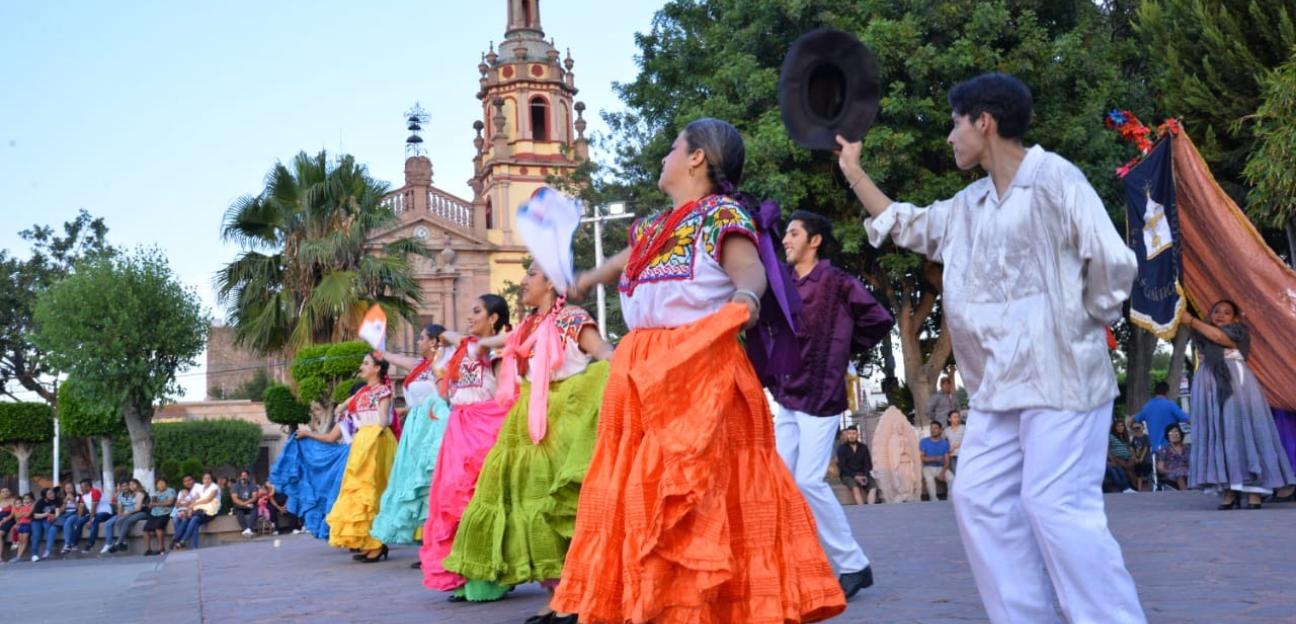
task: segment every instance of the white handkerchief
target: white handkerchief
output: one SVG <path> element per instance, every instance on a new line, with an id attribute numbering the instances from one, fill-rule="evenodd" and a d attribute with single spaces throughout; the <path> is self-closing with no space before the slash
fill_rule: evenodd
<path id="1" fill-rule="evenodd" d="M 519 207 L 517 223 L 519 232 L 529 252 L 539 267 L 553 284 L 559 295 L 565 295 L 569 286 L 574 283 L 574 273 L 572 249 L 572 240 L 579 223 L 582 211 L 580 202 L 547 187 L 539 187 L 528 202 Z"/>

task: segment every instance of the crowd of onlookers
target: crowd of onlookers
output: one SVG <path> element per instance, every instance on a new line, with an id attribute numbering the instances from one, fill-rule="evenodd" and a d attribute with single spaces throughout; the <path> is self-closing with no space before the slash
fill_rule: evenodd
<path id="1" fill-rule="evenodd" d="M 1107 465 L 1103 486 L 1108 491 L 1132 493 L 1159 488 L 1187 489 L 1189 445 L 1186 427 L 1188 416 L 1175 402 L 1166 397 L 1170 387 L 1161 381 L 1154 389 L 1155 397 L 1149 401 L 1132 418 L 1114 420 L 1110 430 Z M 957 469 L 959 449 L 964 438 L 963 415 L 948 378 L 943 378 L 937 393 L 929 401 L 929 425 L 926 432 L 914 431 L 918 437 L 916 455 L 921 464 L 921 487 L 918 499 L 933 501 L 946 496 L 945 492 L 952 486 Z M 870 451 L 857 428 L 852 426 L 842 430 L 836 454 L 837 474 L 856 505 L 909 500 L 889 501 L 880 493 Z"/>
<path id="2" fill-rule="evenodd" d="M 58 488 L 45 488 L 38 493 L 13 496 L 9 489 L 0 487 L 0 553 L 12 550 L 11 562 L 40 560 L 77 553 L 93 553 L 101 533 L 105 541 L 97 553 L 104 555 L 128 551 L 128 536 L 133 527 L 141 524 L 145 543 L 144 556 L 161 555 L 173 550 L 199 547 L 199 530 L 224 510 L 236 517 L 244 536 L 251 537 L 260 529 L 266 532 L 301 532 L 301 522 L 286 510 L 286 498 L 268 484 L 258 484 L 243 470 L 235 480 L 214 479 L 212 472 L 203 472 L 200 481 L 189 475 L 182 477 L 179 490 L 170 485 L 165 478 L 158 478 L 151 491 L 135 478 L 122 482 L 104 492 L 87 478 L 76 485 L 67 482 Z M 56 550 L 55 544 L 61 534 L 63 546 Z M 167 528 L 173 529 L 168 541 Z"/>

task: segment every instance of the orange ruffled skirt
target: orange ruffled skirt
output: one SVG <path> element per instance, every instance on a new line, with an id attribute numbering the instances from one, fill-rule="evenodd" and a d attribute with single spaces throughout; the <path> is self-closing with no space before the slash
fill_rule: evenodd
<path id="1" fill-rule="evenodd" d="M 617 347 L 601 410 L 595 451 L 579 502 L 574 536 L 552 606 L 556 612 L 578 612 L 582 623 L 653 622 L 657 624 L 787 623 L 823 620 L 844 611 L 844 595 L 819 543 L 811 513 L 775 449 L 771 415 L 763 390 L 736 336 L 747 317 L 746 308 L 730 304 L 717 313 L 692 324 L 672 329 L 633 330 Z"/>

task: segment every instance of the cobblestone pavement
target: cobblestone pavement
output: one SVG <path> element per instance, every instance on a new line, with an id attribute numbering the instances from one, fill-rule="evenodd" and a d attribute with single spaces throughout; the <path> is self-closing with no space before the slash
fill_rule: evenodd
<path id="1" fill-rule="evenodd" d="M 475 605 L 445 603 L 445 595 L 423 589 L 419 573 L 407 566 L 417 558 L 414 547 L 393 549 L 390 561 L 369 565 L 352 562 L 349 555 L 306 536 L 284 536 L 276 549 L 271 538 L 173 555 L 162 561 L 137 557 L 20 563 L 0 566 L 0 598 L 6 606 L 3 620 L 28 623 L 92 621 L 245 624 L 252 622 L 396 622 L 487 624 L 519 623 L 545 602 L 544 592 L 536 585 L 519 587 L 503 602 Z M 1215 511 L 1216 498 L 1193 492 L 1107 496 L 1109 518 L 1152 623 L 1296 622 L 1296 593 L 1286 581 L 1296 575 L 1296 504 L 1276 504 L 1259 511 Z M 837 622 L 901 622 L 948 623 L 985 621 L 947 502 L 846 508 L 853 528 L 873 562 L 877 584 L 856 597 Z"/>

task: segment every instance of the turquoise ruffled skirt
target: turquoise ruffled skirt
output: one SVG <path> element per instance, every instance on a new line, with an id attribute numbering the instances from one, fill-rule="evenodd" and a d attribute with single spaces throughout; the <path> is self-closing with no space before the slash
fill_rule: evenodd
<path id="1" fill-rule="evenodd" d="M 450 414 L 450 406 L 441 398 L 435 395 L 411 409 L 407 416 L 388 483 L 380 503 L 380 510 L 371 527 L 371 536 L 387 545 L 422 543 L 419 535 L 427 517 L 428 505 L 427 500 L 433 472 Z"/>

